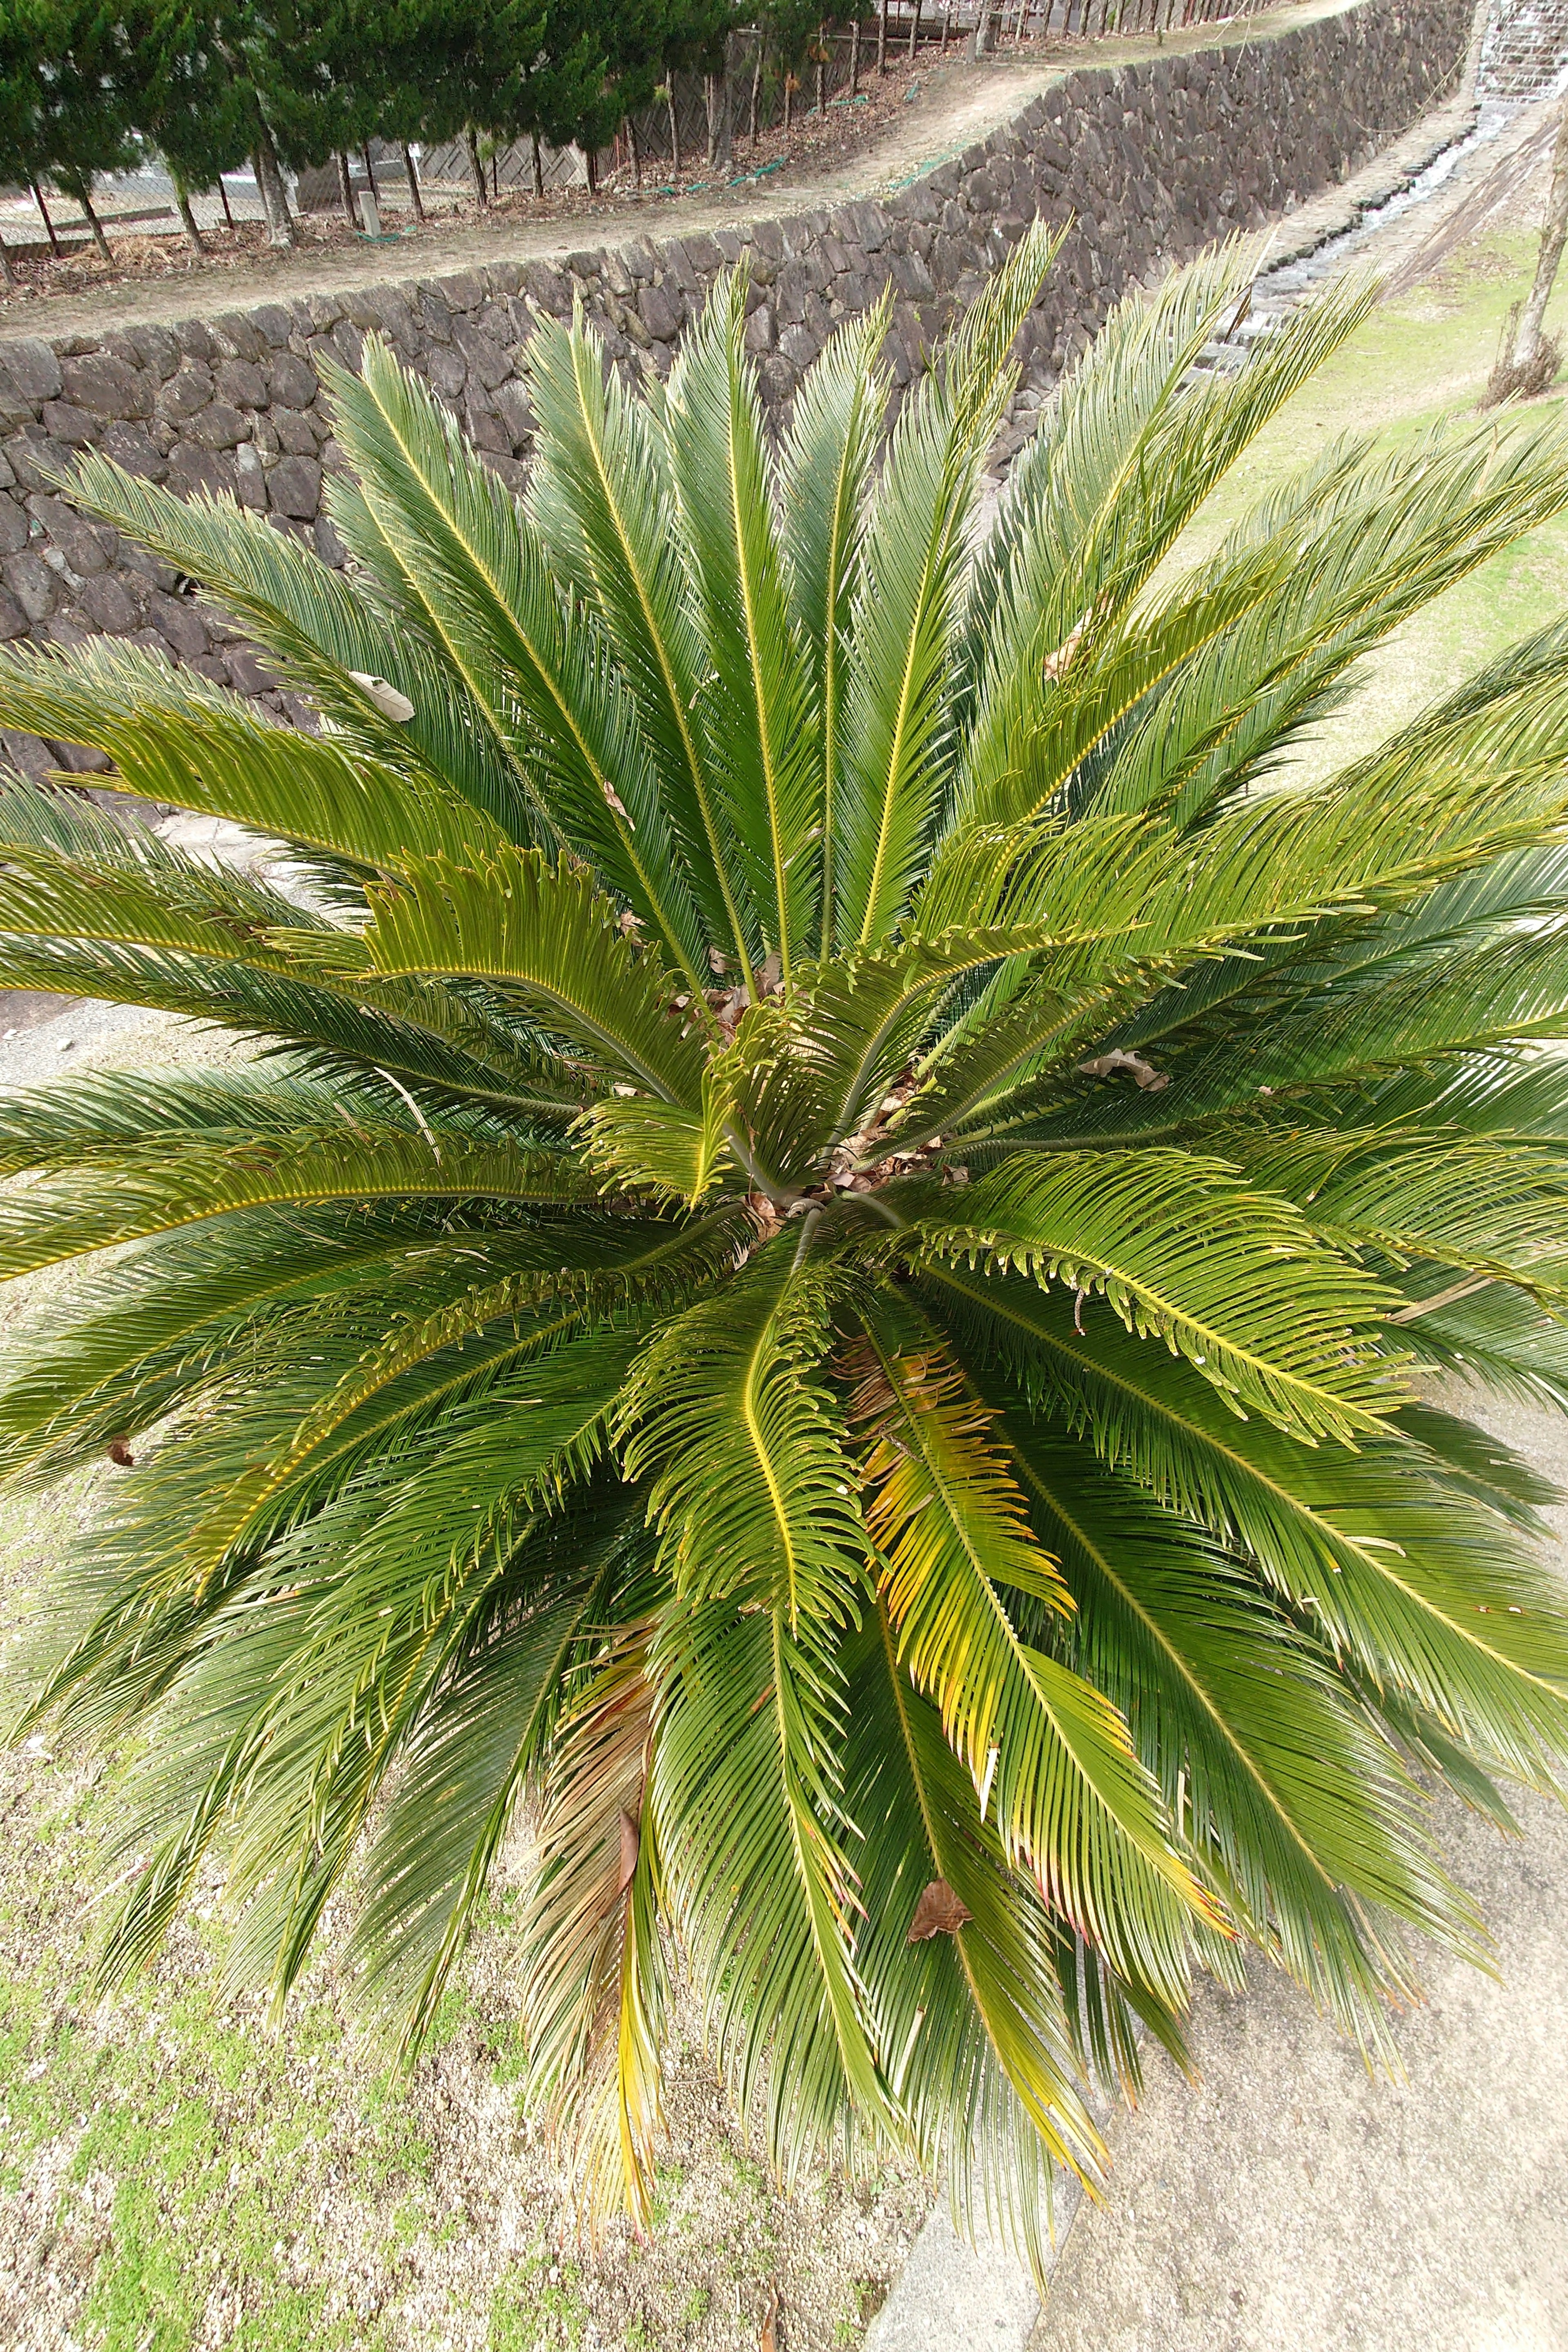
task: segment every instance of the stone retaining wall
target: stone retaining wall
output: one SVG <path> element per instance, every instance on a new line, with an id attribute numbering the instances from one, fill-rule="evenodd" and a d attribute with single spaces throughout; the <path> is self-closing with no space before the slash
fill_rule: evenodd
<path id="1" fill-rule="evenodd" d="M 1364 0 L 1305 25 L 1194 53 L 1067 74 L 1005 128 L 883 201 L 525 264 L 495 264 L 445 278 L 280 302 L 174 325 L 135 326 L 101 337 L 0 341 L 0 638 L 36 637 L 68 645 L 101 631 L 153 645 L 288 714 L 254 652 L 199 606 L 187 582 L 70 509 L 47 476 L 89 446 L 179 491 L 226 490 L 339 563 L 343 552 L 321 508 L 322 474 L 337 462 L 313 364 L 326 352 L 354 366 L 365 331 L 378 330 L 452 406 L 486 457 L 511 483 L 521 482 L 531 420 L 515 364 L 537 311 L 565 317 L 579 294 L 618 363 L 661 372 L 716 272 L 744 257 L 753 280 L 749 331 L 771 405 L 783 408 L 837 321 L 866 309 L 890 280 L 897 297 L 889 353 L 900 384 L 1035 214 L 1076 224 L 1025 335 L 1029 404 L 1096 329 L 1120 293 L 1228 231 L 1252 226 L 1349 174 L 1452 89 L 1467 49 L 1472 0 Z M 36 772 L 58 761 L 53 749 L 7 736 L 10 755 Z"/>
<path id="2" fill-rule="evenodd" d="M 1480 55 L 1480 89 L 1485 97 L 1528 97 L 1545 92 L 1568 59 L 1568 0 L 1494 0 Z"/>

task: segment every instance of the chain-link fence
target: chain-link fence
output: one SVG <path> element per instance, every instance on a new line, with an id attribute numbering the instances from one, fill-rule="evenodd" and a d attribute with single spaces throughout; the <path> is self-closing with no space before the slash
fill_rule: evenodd
<path id="1" fill-rule="evenodd" d="M 874 86 L 880 59 L 889 70 L 906 70 L 971 42 L 984 13 L 988 48 L 999 55 L 1025 43 L 1047 40 L 1088 42 L 1250 16 L 1270 5 L 1272 0 L 964 0 L 944 6 L 937 0 L 911 0 L 846 28 L 822 29 L 805 58 L 786 64 L 755 31 L 731 37 L 725 77 L 676 76 L 653 104 L 629 118 L 612 146 L 596 160 L 600 171 L 651 175 L 689 168 L 724 152 L 723 120 L 728 115 L 729 144 L 738 163 L 752 142 L 802 116 L 853 102 Z M 588 177 L 588 161 L 580 150 L 527 142 L 493 150 L 483 142 L 476 155 L 457 141 L 426 151 L 420 174 L 437 185 L 471 186 L 476 161 L 493 193 L 582 185 Z"/>

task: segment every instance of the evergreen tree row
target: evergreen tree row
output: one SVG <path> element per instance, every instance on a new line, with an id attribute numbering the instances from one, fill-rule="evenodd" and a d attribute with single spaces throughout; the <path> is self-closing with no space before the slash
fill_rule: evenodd
<path id="1" fill-rule="evenodd" d="M 76 201 L 100 246 L 105 240 L 91 200 L 94 177 L 129 169 L 145 151 L 157 151 L 169 169 L 187 236 L 201 247 L 190 198 L 248 163 L 254 171 L 274 242 L 293 241 L 283 172 L 323 165 L 377 139 L 396 145 L 463 142 L 482 202 L 481 149 L 528 140 L 595 153 L 679 72 L 722 77 L 729 37 L 740 25 L 758 25 L 781 64 L 803 60 L 826 17 L 819 0 L 765 0 L 762 6 L 728 0 L 8 0 L 0 13 L 0 184 L 54 187 Z"/>

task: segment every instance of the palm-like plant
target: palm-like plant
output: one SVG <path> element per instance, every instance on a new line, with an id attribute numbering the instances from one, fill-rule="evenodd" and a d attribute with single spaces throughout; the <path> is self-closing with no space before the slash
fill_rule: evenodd
<path id="1" fill-rule="evenodd" d="M 402 1986 L 413 2040 L 430 2016 L 520 1802 L 537 1807 L 522 1998 L 534 2090 L 569 2127 L 593 2198 L 645 2211 L 670 1966 L 690 1971 L 738 2098 L 761 2098 L 780 2172 L 824 2144 L 906 2146 L 1037 2248 L 1053 2161 L 1095 2167 L 1088 2073 L 1136 2074 L 1139 2019 L 1176 2053 L 1194 1969 L 1235 1980 L 1254 1945 L 1374 2050 L 1412 1976 L 1406 1929 L 1477 1951 L 1481 1925 L 1433 1849 L 1427 1780 L 1507 1821 L 1496 1774 L 1550 1788 L 1568 1738 L 1568 1642 L 1554 1585 L 1531 1560 L 1539 1487 L 1500 1448 L 1415 1396 L 1415 1374 L 1457 1364 L 1519 1391 L 1568 1393 L 1568 1065 L 1552 1045 L 1568 1013 L 1568 625 L 1522 644 L 1392 740 L 1314 784 L 1281 764 L 1363 653 L 1426 599 L 1568 499 L 1556 425 L 1325 451 L 1190 569 L 1162 562 L 1247 440 L 1365 314 L 1352 289 L 1294 316 L 1234 379 L 1191 370 L 1246 278 L 1226 254 L 1121 310 L 1058 396 L 982 529 L 979 470 L 1015 382 L 1008 353 L 1050 256 L 1036 232 L 997 275 L 884 440 L 883 314 L 840 332 L 774 445 L 743 352 L 744 287 L 719 288 L 662 393 L 628 394 L 584 331 L 541 323 L 527 355 L 538 434 L 528 497 L 515 503 L 382 348 L 333 382 L 346 579 L 226 500 L 178 501 L 91 458 L 72 495 L 207 587 L 321 718 L 294 733 L 133 646 L 5 655 L 0 717 L 108 753 L 115 786 L 282 837 L 309 887 L 288 898 L 17 778 L 0 795 L 5 980 L 176 1010 L 257 1041 L 238 1066 L 73 1078 L 3 1100 L 5 1272 L 87 1258 L 65 1303 L 37 1309 L 0 1405 L 8 1475 L 42 1481 L 112 1449 L 134 1465 L 53 1588 L 34 1705 L 106 1737 L 147 1733 L 127 1835 L 142 1862 L 108 1942 L 109 1977 L 145 1958 L 211 1852 L 237 1897 L 233 1969 L 286 1990 L 345 1883 L 367 1977 Z"/>

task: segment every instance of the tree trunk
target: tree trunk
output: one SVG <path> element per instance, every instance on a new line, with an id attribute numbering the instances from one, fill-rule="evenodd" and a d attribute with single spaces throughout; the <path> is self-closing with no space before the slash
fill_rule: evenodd
<path id="1" fill-rule="evenodd" d="M 598 150 L 592 145 L 584 149 L 587 189 L 591 195 L 597 194 L 597 173 Z"/>
<path id="2" fill-rule="evenodd" d="M 224 213 L 226 226 L 232 231 L 236 226 L 225 181 L 221 172 L 217 181 L 217 188 Z"/>
<path id="3" fill-rule="evenodd" d="M 826 42 L 825 24 L 819 24 L 816 66 L 816 110 L 819 117 L 825 119 L 826 100 Z"/>
<path id="4" fill-rule="evenodd" d="M 858 13 L 852 23 L 850 37 L 850 93 L 851 100 L 858 94 L 859 78 L 859 54 L 861 32 L 860 19 Z"/>
<path id="5" fill-rule="evenodd" d="M 472 124 L 465 127 L 464 137 L 477 205 L 479 209 L 489 209 L 489 194 L 482 162 L 479 155 L 476 134 Z"/>
<path id="6" fill-rule="evenodd" d="M 784 78 L 783 130 L 786 147 L 793 125 L 793 99 L 797 79 L 787 70 Z"/>
<path id="7" fill-rule="evenodd" d="M 35 181 L 31 186 L 31 191 L 43 221 L 52 254 L 58 257 L 61 250 L 58 235 L 47 206 L 40 184 Z"/>
<path id="8" fill-rule="evenodd" d="M 401 152 L 413 209 L 416 220 L 423 224 L 426 217 L 415 163 L 409 143 L 405 142 L 401 142 Z"/>
<path id="9" fill-rule="evenodd" d="M 182 224 L 192 249 L 196 256 L 205 257 L 205 250 L 190 203 L 188 191 L 179 174 L 172 173 L 171 179 L 176 204 Z"/>
<path id="10" fill-rule="evenodd" d="M 728 169 L 732 156 L 731 88 L 728 54 L 721 73 L 708 78 L 706 89 L 709 135 L 708 161 L 710 169 Z"/>
<path id="11" fill-rule="evenodd" d="M 908 56 L 910 62 L 915 59 L 919 37 L 921 9 L 921 0 L 914 0 L 914 4 L 908 46 Z"/>
<path id="12" fill-rule="evenodd" d="M 749 131 L 750 144 L 754 148 L 760 134 L 760 93 L 765 58 L 766 39 L 764 34 L 759 37 L 752 82 L 750 106 Z"/>
<path id="13" fill-rule="evenodd" d="M 877 68 L 879 75 L 885 75 L 887 68 L 887 52 L 889 0 L 879 0 Z"/>
<path id="14" fill-rule="evenodd" d="M 531 131 L 531 151 L 534 194 L 542 199 L 544 194 L 544 184 L 542 150 L 537 129 Z"/>
<path id="15" fill-rule="evenodd" d="M 1565 104 L 1554 147 L 1552 181 L 1532 284 L 1520 320 L 1510 363 L 1515 368 L 1525 368 L 1536 358 L 1541 347 L 1544 316 L 1568 236 L 1568 108 Z"/>
<path id="16" fill-rule="evenodd" d="M 944 57 L 950 41 L 951 30 L 952 11 L 950 6 L 944 6 L 942 19 L 940 55 Z"/>
<path id="17" fill-rule="evenodd" d="M 353 191 L 351 172 L 348 159 L 345 153 L 340 151 L 335 157 L 341 204 L 344 215 L 352 228 L 358 232 L 362 226 Z"/>
<path id="18" fill-rule="evenodd" d="M 379 195 L 369 143 L 364 142 L 360 149 L 361 155 L 366 173 L 369 192 L 378 214 L 380 209 Z"/>
<path id="19" fill-rule="evenodd" d="M 269 131 L 263 124 L 253 161 L 268 225 L 269 242 L 277 247 L 294 247 L 298 242 L 277 153 Z"/>
<path id="20" fill-rule="evenodd" d="M 667 84 L 667 99 L 672 146 L 672 177 L 678 180 L 683 168 L 674 76 L 671 72 Z"/>
<path id="21" fill-rule="evenodd" d="M 642 163 L 640 143 L 635 115 L 628 114 L 626 121 L 626 132 L 633 173 L 634 191 L 640 195 L 642 190 Z"/>
<path id="22" fill-rule="evenodd" d="M 76 174 L 67 184 L 79 205 L 95 245 L 104 261 L 112 267 L 112 254 L 102 226 L 91 203 L 89 181 L 86 174 Z"/>

